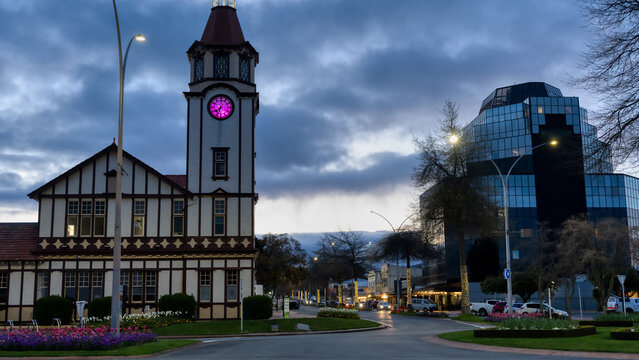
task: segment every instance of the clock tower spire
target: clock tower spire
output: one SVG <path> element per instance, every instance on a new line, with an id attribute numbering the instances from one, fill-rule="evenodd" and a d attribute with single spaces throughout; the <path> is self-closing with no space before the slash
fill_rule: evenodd
<path id="1" fill-rule="evenodd" d="M 220 243 L 244 244 L 245 251 L 254 249 L 254 205 L 257 199 L 254 188 L 254 136 L 255 118 L 259 109 L 254 70 L 259 60 L 259 54 L 245 38 L 238 18 L 234 0 L 214 0 L 212 9 L 200 40 L 194 42 L 187 52 L 188 60 L 191 65 L 189 91 L 184 93 L 188 107 L 187 138 L 187 188 L 193 194 L 195 203 L 189 205 L 189 214 L 199 214 L 188 217 L 187 236 L 209 237 Z"/>

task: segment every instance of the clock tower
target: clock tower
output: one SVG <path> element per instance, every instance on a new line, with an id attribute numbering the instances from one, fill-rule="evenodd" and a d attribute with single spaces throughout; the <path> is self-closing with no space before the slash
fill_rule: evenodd
<path id="1" fill-rule="evenodd" d="M 260 55 L 244 37 L 233 0 L 214 0 L 209 18 L 200 40 L 194 42 L 187 52 L 190 69 L 189 91 L 184 93 L 187 103 L 187 189 L 193 196 L 187 207 L 187 237 L 207 238 L 222 251 L 235 253 L 254 254 L 254 206 L 257 199 L 254 189 L 255 180 L 254 173 L 254 136 L 255 118 L 259 110 L 258 99 L 254 77 L 254 70 Z"/>

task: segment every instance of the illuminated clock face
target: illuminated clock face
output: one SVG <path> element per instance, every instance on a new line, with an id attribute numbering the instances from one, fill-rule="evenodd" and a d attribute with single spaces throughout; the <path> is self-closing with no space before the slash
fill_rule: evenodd
<path id="1" fill-rule="evenodd" d="M 234 109 L 232 100 L 228 97 L 223 95 L 219 95 L 212 98 L 209 102 L 208 110 L 211 116 L 219 120 L 223 120 L 228 118 L 232 114 Z"/>

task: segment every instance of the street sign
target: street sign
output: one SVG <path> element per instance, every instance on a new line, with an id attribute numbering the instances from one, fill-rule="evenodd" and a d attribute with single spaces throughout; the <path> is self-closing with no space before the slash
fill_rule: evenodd
<path id="1" fill-rule="evenodd" d="M 622 285 L 624 285 L 626 277 L 626 275 L 617 275 L 617 277 L 619 281 Z"/>
<path id="2" fill-rule="evenodd" d="M 505 270 L 504 268 L 503 274 L 505 279 L 510 279 L 511 277 L 511 273 L 510 269 L 506 268 Z"/>

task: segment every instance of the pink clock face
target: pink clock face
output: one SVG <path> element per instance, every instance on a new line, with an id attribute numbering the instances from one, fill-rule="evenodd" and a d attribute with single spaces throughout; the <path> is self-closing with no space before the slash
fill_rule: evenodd
<path id="1" fill-rule="evenodd" d="M 219 95 L 214 97 L 209 101 L 209 105 L 208 109 L 211 116 L 215 118 L 220 120 L 227 119 L 233 112 L 233 104 L 232 100 L 228 97 L 223 95 Z"/>

